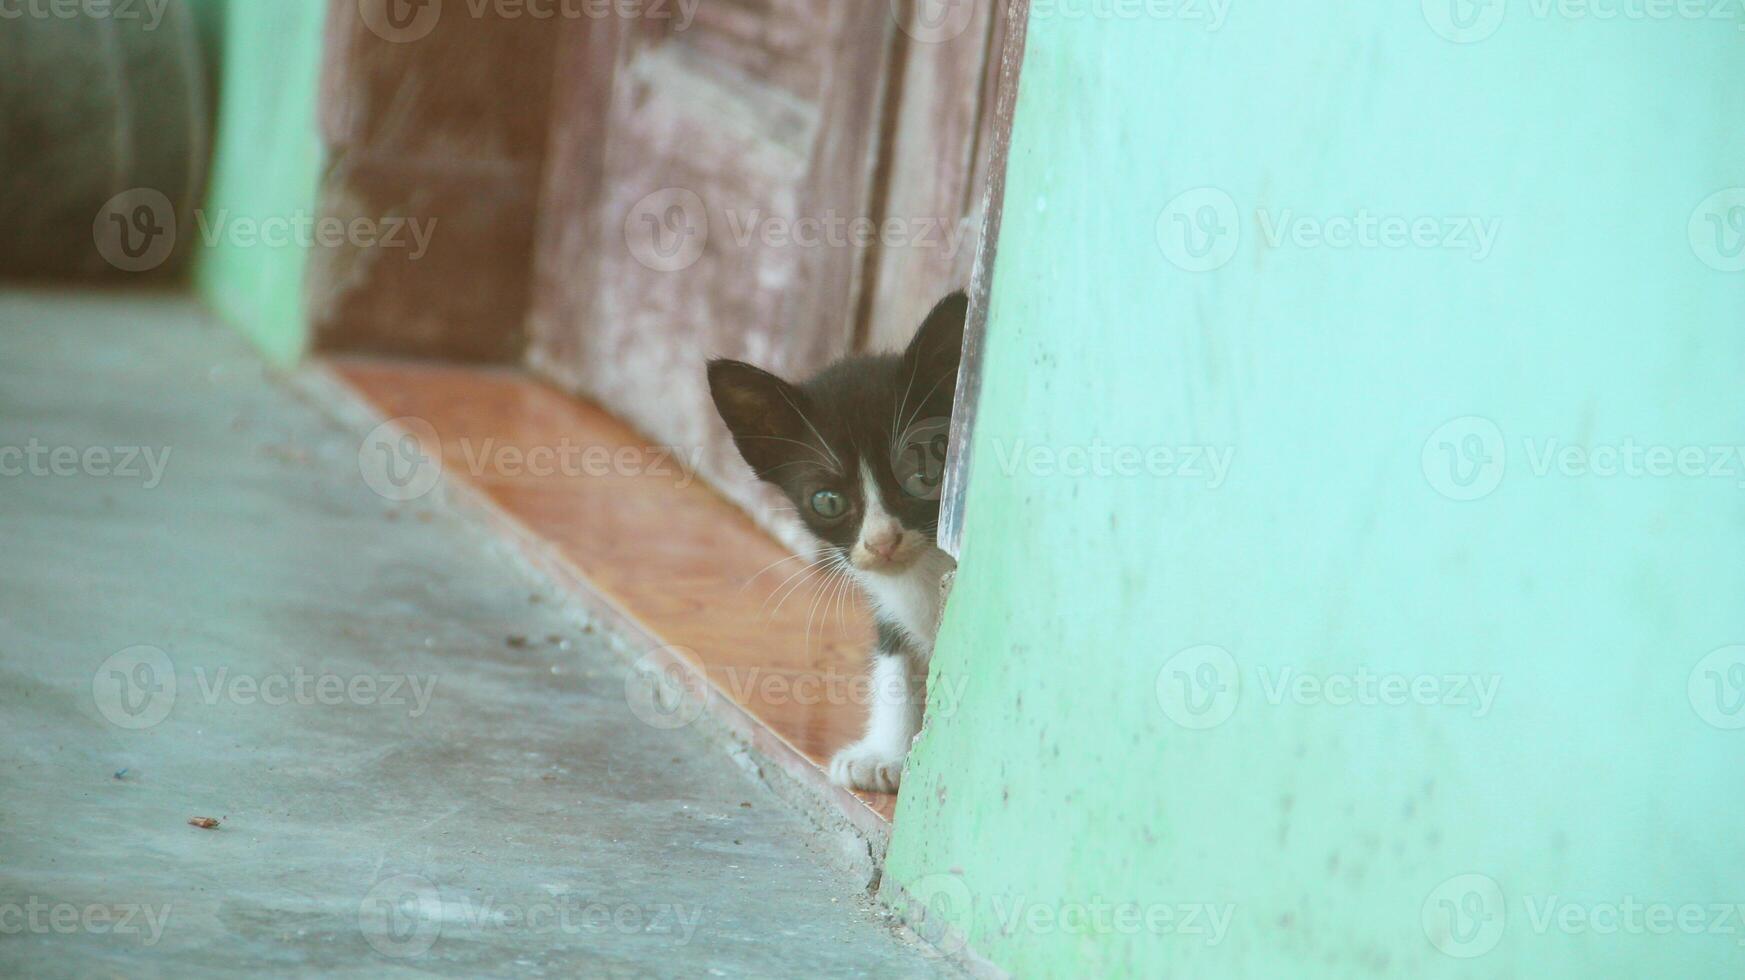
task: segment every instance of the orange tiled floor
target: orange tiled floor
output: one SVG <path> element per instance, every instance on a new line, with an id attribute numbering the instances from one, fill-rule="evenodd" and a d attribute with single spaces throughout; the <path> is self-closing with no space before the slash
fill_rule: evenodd
<path id="1" fill-rule="evenodd" d="M 804 566 L 746 516 L 699 480 L 686 482 L 668 467 L 630 466 L 609 475 L 528 475 L 521 465 L 479 465 L 479 460 L 515 460 L 507 451 L 599 446 L 642 450 L 652 442 L 599 408 L 522 376 L 498 371 L 348 359 L 335 364 L 336 373 L 390 417 L 415 417 L 429 422 L 439 437 L 447 478 L 469 481 L 521 531 L 554 547 L 580 584 L 621 619 L 705 672 L 735 725 L 769 757 L 809 784 L 827 787 L 822 767 L 836 750 L 856 739 L 864 722 L 864 696 L 858 682 L 871 634 L 870 620 L 853 590 L 833 592 L 801 574 L 791 596 L 782 583 Z M 828 787 L 851 820 L 876 833 L 888 824 L 896 800 L 889 794 L 854 794 Z M 620 467 L 595 467 L 583 461 L 587 474 Z"/>

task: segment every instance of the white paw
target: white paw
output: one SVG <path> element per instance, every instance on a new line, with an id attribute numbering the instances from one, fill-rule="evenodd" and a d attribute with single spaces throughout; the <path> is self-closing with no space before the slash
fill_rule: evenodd
<path id="1" fill-rule="evenodd" d="M 829 774 L 831 781 L 847 788 L 878 792 L 894 793 L 898 789 L 904 763 L 904 754 L 882 746 L 871 745 L 864 741 L 853 744 L 837 754 L 830 763 Z"/>

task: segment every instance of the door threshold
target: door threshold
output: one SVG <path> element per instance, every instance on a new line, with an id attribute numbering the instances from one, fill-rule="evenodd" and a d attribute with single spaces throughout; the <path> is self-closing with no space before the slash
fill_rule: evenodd
<path id="1" fill-rule="evenodd" d="M 851 589 L 832 591 L 801 571 L 806 565 L 734 505 L 631 427 L 597 406 L 513 370 L 350 357 L 330 359 L 312 375 L 362 403 L 370 425 L 395 419 L 441 467 L 445 499 L 473 508 L 530 564 L 553 579 L 622 641 L 636 666 L 626 685 L 627 714 L 664 729 L 701 722 L 739 745 L 732 758 L 827 825 L 842 821 L 865 844 L 875 878 L 889 838 L 896 795 L 845 790 L 829 782 L 825 768 L 833 754 L 861 736 L 866 714 L 865 664 L 874 626 L 860 596 Z M 661 678 L 650 700 L 638 677 Z"/>

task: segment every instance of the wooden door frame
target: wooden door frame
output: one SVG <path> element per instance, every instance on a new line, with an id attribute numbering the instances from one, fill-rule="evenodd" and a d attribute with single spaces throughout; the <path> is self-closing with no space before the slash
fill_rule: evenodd
<path id="1" fill-rule="evenodd" d="M 989 301 L 1003 208 L 1006 172 L 1031 0 L 1007 0 L 1004 10 L 1004 39 L 1000 52 L 993 122 L 987 147 L 982 203 L 983 218 L 968 290 L 969 302 L 962 354 L 954 398 L 938 533 L 938 545 L 955 558 L 960 557 L 967 484 L 971 467 L 971 439 L 981 391 L 982 356 L 987 327 Z"/>

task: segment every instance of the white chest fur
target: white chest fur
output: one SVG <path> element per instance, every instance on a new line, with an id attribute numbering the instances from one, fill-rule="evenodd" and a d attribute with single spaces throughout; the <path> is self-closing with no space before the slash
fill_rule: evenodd
<path id="1" fill-rule="evenodd" d="M 930 548 L 900 574 L 857 572 L 856 577 L 880 618 L 901 627 L 923 664 L 932 656 L 940 610 L 942 577 L 954 566 L 953 558 L 937 548 Z"/>

